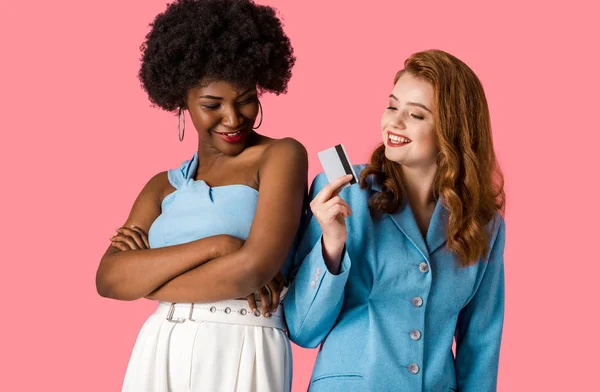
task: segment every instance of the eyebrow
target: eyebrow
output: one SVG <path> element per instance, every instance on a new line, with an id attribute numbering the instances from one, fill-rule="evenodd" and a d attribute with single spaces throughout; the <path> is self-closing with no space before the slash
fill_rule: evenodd
<path id="1" fill-rule="evenodd" d="M 218 100 L 224 100 L 222 99 L 224 98 L 215 96 L 209 95 L 204 95 L 199 97 L 200 98 L 204 98 Z M 238 98 L 241 97 L 254 90 L 254 89 L 251 88 L 238 95 Z"/>
<path id="2" fill-rule="evenodd" d="M 419 103 L 413 102 L 407 102 L 406 105 L 415 106 L 422 108 L 430 113 L 431 113 L 431 110 L 424 105 Z M 391 93 L 389 97 L 393 99 L 398 102 L 400 101 L 392 94 Z"/>

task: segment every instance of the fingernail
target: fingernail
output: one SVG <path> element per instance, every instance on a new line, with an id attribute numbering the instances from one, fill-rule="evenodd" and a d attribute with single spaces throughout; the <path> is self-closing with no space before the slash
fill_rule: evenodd
<path id="1" fill-rule="evenodd" d="M 267 317 L 267 318 L 271 316 L 271 315 L 268 311 L 266 314 L 265 312 L 265 317 Z"/>
<path id="2" fill-rule="evenodd" d="M 258 310 L 255 308 L 251 308 L 252 312 L 256 312 Z"/>
<path id="3" fill-rule="evenodd" d="M 130 226 L 133 228 L 137 228 L 137 226 L 133 225 Z"/>

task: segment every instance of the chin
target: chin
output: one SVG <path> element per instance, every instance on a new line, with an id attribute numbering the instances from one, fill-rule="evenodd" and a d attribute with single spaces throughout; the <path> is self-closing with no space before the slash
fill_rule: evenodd
<path id="1" fill-rule="evenodd" d="M 230 156 L 234 156 L 238 155 L 243 152 L 246 148 L 247 147 L 245 143 L 243 144 L 232 145 L 222 146 L 224 147 L 219 150 L 224 154 Z"/>
<path id="2" fill-rule="evenodd" d="M 399 154 L 395 152 L 391 152 L 386 147 L 385 153 L 385 157 L 389 160 L 396 163 L 401 164 L 405 164 L 405 157 L 403 157 L 403 154 Z"/>

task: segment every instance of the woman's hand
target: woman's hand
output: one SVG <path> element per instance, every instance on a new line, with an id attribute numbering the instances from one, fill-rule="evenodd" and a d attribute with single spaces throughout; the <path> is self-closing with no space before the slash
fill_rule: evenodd
<path id="1" fill-rule="evenodd" d="M 325 186 L 314 198 L 310 203 L 310 207 L 315 219 L 317 220 L 322 230 L 322 239 L 323 255 L 327 266 L 331 273 L 337 274 L 339 270 L 342 254 L 347 238 L 347 231 L 345 219 L 352 214 L 350 207 L 343 199 L 337 196 L 343 185 L 351 180 L 352 175 L 347 175 L 337 178 Z"/>
<path id="2" fill-rule="evenodd" d="M 262 313 L 264 317 L 270 317 L 272 313 L 277 310 L 280 300 L 280 295 L 284 287 L 284 277 L 280 271 L 267 285 L 259 289 L 258 294 L 260 295 L 262 308 Z M 254 312 L 256 312 L 257 308 L 255 293 L 252 293 L 246 297 L 250 308 Z"/>
<path id="3" fill-rule="evenodd" d="M 118 233 L 110 238 L 112 246 L 122 251 L 135 250 L 148 249 L 150 248 L 147 234 L 141 229 L 133 225 L 129 227 L 121 227 L 115 230 Z"/>

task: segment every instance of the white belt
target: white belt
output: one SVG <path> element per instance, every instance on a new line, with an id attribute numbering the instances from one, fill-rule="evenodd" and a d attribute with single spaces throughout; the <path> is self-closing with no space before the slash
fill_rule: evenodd
<path id="1" fill-rule="evenodd" d="M 176 303 L 160 302 L 155 313 L 157 315 L 165 317 L 167 321 L 175 323 L 192 322 L 211 322 L 251 326 L 270 327 L 285 330 L 286 326 L 283 316 L 283 306 L 279 304 L 277 311 L 267 318 L 262 315 L 260 309 L 253 313 L 250 309 L 246 300 L 228 300 L 210 303 Z M 260 308 L 260 301 L 257 306 Z"/>

